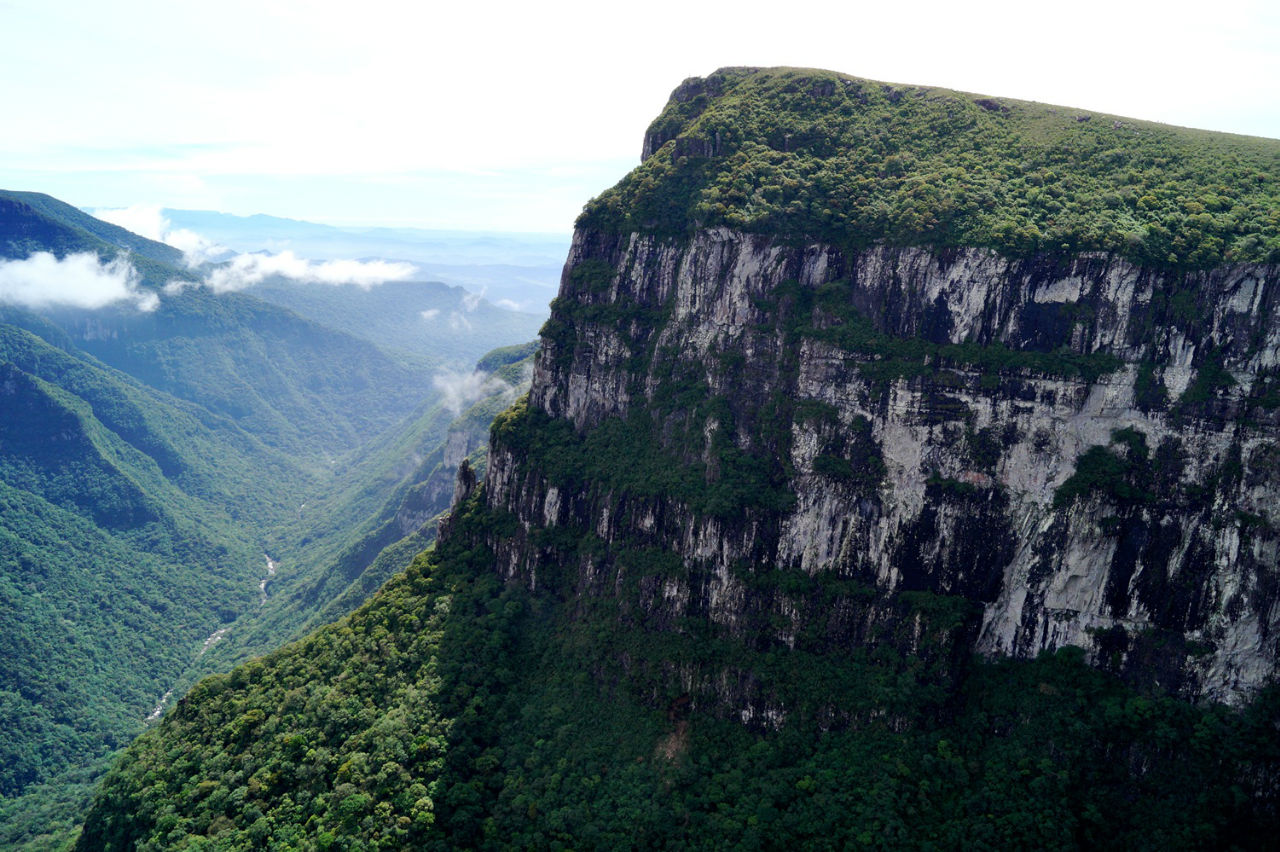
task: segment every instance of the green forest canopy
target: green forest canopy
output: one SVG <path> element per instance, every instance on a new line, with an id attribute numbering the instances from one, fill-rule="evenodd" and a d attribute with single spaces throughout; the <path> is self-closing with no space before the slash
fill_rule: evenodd
<path id="1" fill-rule="evenodd" d="M 587 206 L 579 225 L 673 235 L 716 226 L 855 247 L 873 244 L 988 247 L 1016 257 L 1044 251 L 1109 251 L 1146 265 L 1203 268 L 1227 261 L 1280 262 L 1280 141 L 1174 127 L 1074 109 L 924 87 L 891 85 L 819 70 L 734 68 L 684 82 L 648 131 L 645 162 Z"/>

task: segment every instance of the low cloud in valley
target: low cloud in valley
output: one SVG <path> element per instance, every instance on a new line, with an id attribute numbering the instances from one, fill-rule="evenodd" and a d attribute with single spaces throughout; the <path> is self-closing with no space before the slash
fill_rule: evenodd
<path id="1" fill-rule="evenodd" d="M 256 285 L 273 276 L 283 276 L 300 282 L 336 285 L 351 284 L 367 289 L 386 282 L 409 279 L 416 272 L 412 264 L 379 260 L 364 261 L 343 259 L 322 261 L 306 260 L 287 250 L 276 254 L 239 254 L 232 257 L 229 249 L 189 229 L 175 228 L 158 205 L 134 205 L 129 207 L 95 209 L 92 214 L 97 218 L 124 228 L 138 235 L 167 244 L 182 251 L 185 263 L 192 268 L 203 267 L 207 264 L 225 261 L 205 272 L 205 283 L 216 292 L 232 292 Z M 172 295 L 189 286 L 183 282 L 176 282 L 165 290 Z"/>
<path id="2" fill-rule="evenodd" d="M 476 371 L 468 372 L 444 370 L 434 375 L 432 379 L 432 386 L 441 393 L 442 403 L 450 412 L 456 416 L 476 402 L 484 398 L 498 394 L 513 400 L 523 390 L 521 386 L 510 384 L 495 375 Z M 522 384 L 527 385 L 527 379 Z"/>
<path id="3" fill-rule="evenodd" d="M 146 238 L 167 244 L 183 252 L 186 265 L 194 267 L 228 254 L 230 250 L 188 229 L 175 229 L 158 205 L 140 205 L 123 208 L 106 208 L 93 210 L 92 215 L 99 219 L 116 225 Z"/>
<path id="4" fill-rule="evenodd" d="M 157 294 L 140 288 L 138 273 L 126 257 L 120 256 L 104 264 L 95 253 L 77 253 L 59 259 L 49 252 L 37 252 L 25 259 L 0 261 L 0 301 L 34 309 L 62 306 L 95 309 L 122 302 L 131 302 L 141 311 L 155 310 L 160 300 Z"/>
<path id="5" fill-rule="evenodd" d="M 274 276 L 281 276 L 305 283 L 317 283 L 333 285 L 352 284 L 365 289 L 390 281 L 406 280 L 415 273 L 412 264 L 377 260 L 368 261 L 346 260 L 311 261 L 297 256 L 290 250 L 276 254 L 242 254 L 208 272 L 206 282 L 216 293 L 245 289 Z"/>

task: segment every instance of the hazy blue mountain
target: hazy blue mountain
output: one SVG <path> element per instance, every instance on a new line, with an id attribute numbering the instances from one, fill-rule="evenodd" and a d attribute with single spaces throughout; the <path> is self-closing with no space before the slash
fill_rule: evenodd
<path id="1" fill-rule="evenodd" d="M 174 228 L 188 229 L 239 252 L 292 250 L 302 256 L 319 259 L 347 258 L 365 256 L 393 257 L 406 260 L 461 264 L 481 263 L 486 264 L 501 263 L 519 266 L 559 265 L 568 247 L 569 234 L 500 232 L 381 227 L 343 227 L 259 214 L 244 217 L 225 213 L 164 208 L 161 212 Z"/>
<path id="2" fill-rule="evenodd" d="M 569 234 L 452 231 L 405 228 L 368 228 L 340 227 L 263 215 L 243 217 L 209 211 L 166 209 L 161 211 L 174 228 L 187 229 L 240 253 L 288 251 L 309 259 L 382 259 L 406 261 L 417 265 L 420 278 L 460 285 L 493 301 L 508 300 L 513 308 L 545 316 L 558 287 L 560 273 L 569 243 Z"/>
<path id="3" fill-rule="evenodd" d="M 502 309 L 460 287 L 434 282 L 407 281 L 389 282 L 366 289 L 350 285 L 333 286 L 296 283 L 287 279 L 273 279 L 246 291 L 254 296 L 289 309 L 309 319 L 375 343 L 384 350 L 411 354 L 416 362 L 467 369 L 488 350 L 517 341 L 535 338 L 544 317 Z"/>

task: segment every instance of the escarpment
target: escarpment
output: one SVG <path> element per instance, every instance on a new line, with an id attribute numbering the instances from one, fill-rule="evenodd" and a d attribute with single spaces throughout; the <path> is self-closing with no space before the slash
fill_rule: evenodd
<path id="1" fill-rule="evenodd" d="M 719 227 L 681 239 L 579 230 L 537 366 L 528 415 L 568 424 L 585 452 L 606 451 L 600 432 L 626 431 L 688 483 L 670 490 L 608 469 L 576 490 L 533 454 L 494 442 L 488 505 L 513 512 L 523 525 L 591 531 L 610 555 L 582 561 L 573 581 L 582 594 L 615 594 L 617 555 L 638 541 L 670 553 L 681 569 L 641 604 L 646 616 L 671 625 L 697 613 L 735 633 L 752 636 L 769 611 L 768 639 L 789 644 L 817 623 L 833 640 L 856 631 L 801 594 L 756 590 L 762 576 L 783 572 L 815 585 L 858 580 L 885 603 L 904 591 L 955 597 L 973 603 L 975 623 L 967 644 L 984 653 L 1028 657 L 1067 645 L 1083 646 L 1093 659 L 1185 695 L 1233 702 L 1248 697 L 1274 674 L 1277 651 L 1277 516 L 1275 507 L 1276 377 L 1280 324 L 1272 308 L 1280 282 L 1276 266 L 1237 264 L 1181 274 L 1147 269 L 1102 253 L 1012 260 L 987 249 L 871 248 L 852 252 L 817 243 L 793 246 Z M 499 543 L 507 574 L 537 584 L 538 553 L 511 542 Z"/>
<path id="2" fill-rule="evenodd" d="M 521 529 L 560 528 L 601 541 L 589 555 L 552 555 L 524 534 L 493 543 L 506 573 L 536 587 L 541 564 L 558 557 L 577 562 L 567 581 L 579 596 L 612 596 L 644 622 L 673 627 L 701 617 L 742 640 L 795 646 L 801 636 L 832 648 L 866 635 L 905 593 L 939 596 L 969 605 L 955 647 L 1020 658 L 1075 644 L 1097 664 L 1188 698 L 1242 702 L 1275 675 L 1280 597 L 1274 503 L 1280 238 L 1270 208 L 1280 147 L 1269 140 L 1206 139 L 1123 119 L 1086 123 L 1055 109 L 925 89 L 902 89 L 821 72 L 728 69 L 682 85 L 646 135 L 644 165 L 586 208 L 571 248 L 526 410 L 495 441 L 487 504 L 515 515 Z M 671 566 L 629 598 L 619 556 L 638 546 L 664 552 Z M 555 452 L 525 434 L 535 422 L 561 437 Z M 842 583 L 858 587 L 853 597 L 831 596 Z"/>

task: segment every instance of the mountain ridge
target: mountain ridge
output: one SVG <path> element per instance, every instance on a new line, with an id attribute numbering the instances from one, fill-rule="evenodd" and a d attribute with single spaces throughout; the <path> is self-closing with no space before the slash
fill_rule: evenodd
<path id="1" fill-rule="evenodd" d="M 56 248 L 66 251 L 60 244 L 63 240 L 78 243 L 87 249 L 93 244 L 82 235 L 88 234 L 114 251 L 124 250 L 147 259 L 181 269 L 182 252 L 170 246 L 133 233 L 123 228 L 102 220 L 44 193 L 0 190 L 0 201 L 5 202 L 6 208 L 0 218 L 0 227 L 7 236 L 33 228 L 47 232 L 60 228 L 63 235 L 62 240 L 41 239 L 37 244 L 40 249 Z M 25 252 L 20 252 L 11 235 L 5 246 L 4 257 L 25 256 Z"/>
<path id="2" fill-rule="evenodd" d="M 166 290 L 151 311 L 127 303 L 92 309 L 55 306 L 39 312 L 42 329 L 55 325 L 75 347 L 145 382 L 250 426 L 265 441 L 298 447 L 302 431 L 314 436 L 327 432 L 322 452 L 337 453 L 350 445 L 359 429 L 382 428 L 409 412 L 419 393 L 413 386 L 414 372 L 383 353 L 374 344 L 343 331 L 328 328 L 284 308 L 242 293 L 214 293 L 198 285 Z M 155 292 L 174 281 L 195 284 L 199 277 L 185 265 L 181 251 L 97 219 L 49 196 L 33 193 L 4 193 L 0 199 L 15 198 L 20 220 L 42 233 L 59 235 L 52 243 L 5 243 L 6 257 L 22 261 L 35 249 L 51 250 L 60 259 L 77 252 L 92 251 L 105 261 L 124 255 L 141 277 L 141 286 Z M 317 390 L 348 399 L 337 407 L 317 399 Z M 326 351 L 344 352 L 342 369 L 326 363 Z M 16 226 L 12 217 L 0 222 L 0 233 L 12 233 Z M 378 421 L 370 415 L 391 408 L 398 414 Z M 18 317 L 21 308 L 4 308 L 5 316 Z M 226 335 L 240 335 L 235 345 L 227 345 Z"/>
<path id="3" fill-rule="evenodd" d="M 588 204 L 579 223 L 609 230 L 624 228 L 658 235 L 720 225 L 781 236 L 863 246 L 878 241 L 891 245 L 991 247 L 1009 256 L 1102 249 L 1162 267 L 1205 267 L 1228 260 L 1275 261 L 1280 229 L 1270 214 L 1280 193 L 1280 141 L 1185 129 L 1039 104 L 915 86 L 897 86 L 814 69 L 729 69 L 683 83 L 648 130 L 642 166 Z"/>

